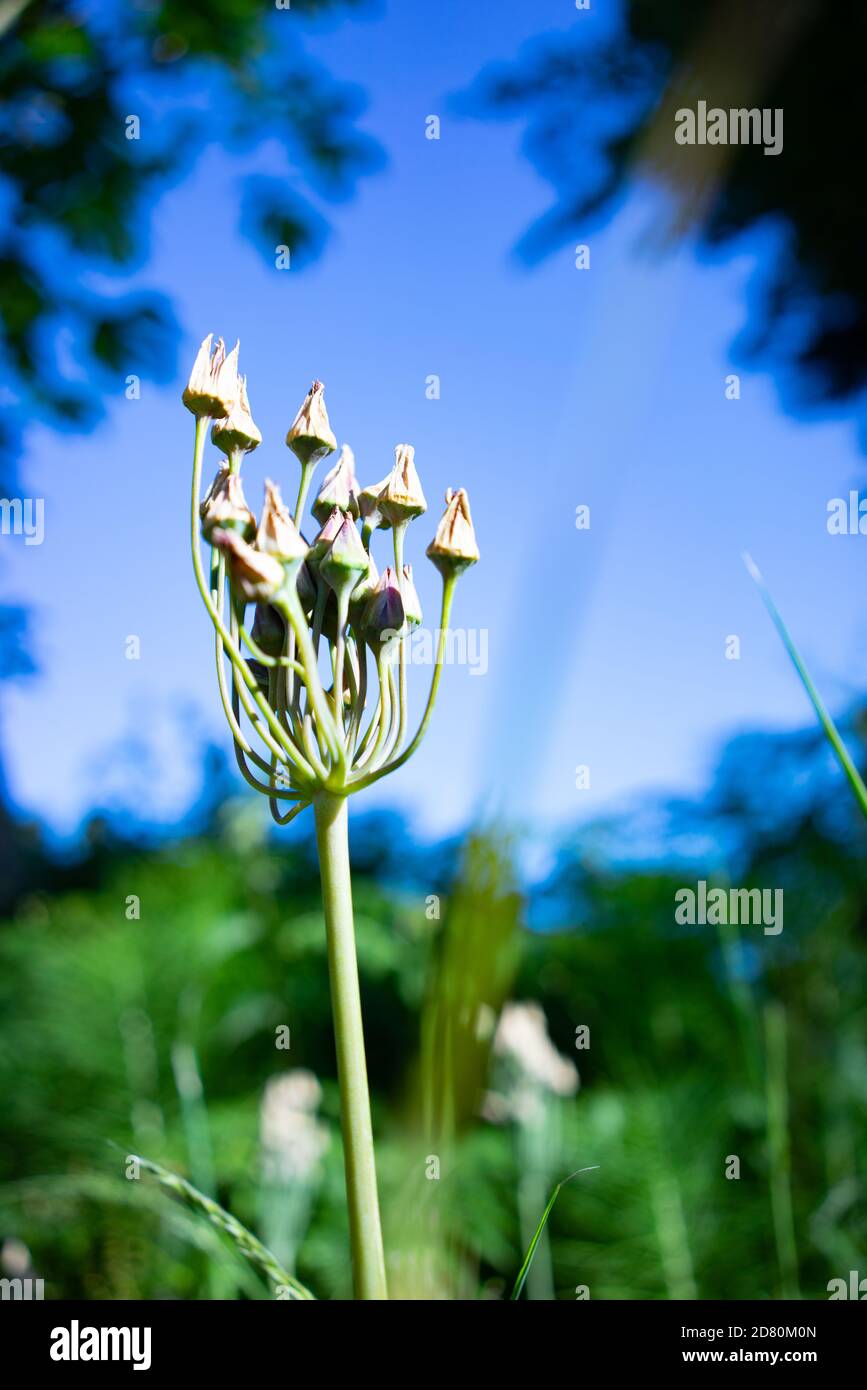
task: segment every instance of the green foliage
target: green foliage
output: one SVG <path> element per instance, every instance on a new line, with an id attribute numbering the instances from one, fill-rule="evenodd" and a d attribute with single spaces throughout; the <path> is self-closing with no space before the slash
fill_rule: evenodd
<path id="1" fill-rule="evenodd" d="M 769 273 L 750 296 L 748 324 L 735 345 L 740 353 L 768 367 L 778 377 L 787 406 L 799 409 L 845 403 L 864 420 L 859 399 L 867 379 L 867 268 L 860 250 L 866 209 L 851 171 L 858 165 L 865 101 L 859 66 L 867 32 L 867 12 L 858 0 L 811 5 L 794 0 L 747 0 L 723 6 L 712 0 L 627 0 L 610 24 L 594 26 L 581 14 L 570 31 L 538 36 L 514 60 L 488 66 L 460 102 L 471 114 L 522 122 L 522 149 L 554 191 L 551 206 L 522 236 L 518 253 L 534 263 L 611 215 L 631 185 L 653 179 L 671 195 L 668 226 L 656 225 L 656 245 L 694 231 L 711 254 L 738 254 L 742 235 L 780 227 Z M 782 155 L 768 158 L 757 144 L 732 147 L 722 163 L 708 147 L 675 144 L 675 111 L 695 107 L 700 96 L 710 108 L 757 108 L 784 112 L 785 138 Z"/>
<path id="2" fill-rule="evenodd" d="M 243 229 L 270 259 L 278 236 L 291 248 L 295 269 L 320 252 L 329 228 L 311 197 L 341 200 L 382 163 L 382 151 L 357 125 L 364 102 L 357 88 L 337 83 L 307 58 L 300 40 L 305 15 L 362 8 L 366 0 L 293 0 L 291 16 L 253 0 L 173 0 L 148 5 L 111 6 L 97 16 L 66 0 L 44 0 L 39 4 L 10 5 L 0 17 L 0 75 L 4 96 L 0 125 L 0 167 L 10 204 L 0 238 L 0 342 L 19 404 L 0 432 L 0 466 L 9 463 L 17 433 L 34 414 L 53 426 L 90 428 L 101 416 L 105 391 L 118 388 L 119 368 L 163 382 L 174 377 L 175 318 L 165 297 L 150 293 L 108 294 L 82 288 L 83 271 L 94 267 L 129 273 L 139 268 L 148 254 L 150 207 L 215 137 L 231 152 L 254 150 L 266 138 L 280 142 L 287 154 L 286 176 L 266 181 L 251 175 L 241 180 Z M 60 322 L 73 338 L 80 371 L 72 380 L 52 348 Z"/>
<path id="3" fill-rule="evenodd" d="M 863 1078 L 866 1068 L 865 829 L 850 799 L 823 801 L 822 747 L 799 739 L 744 744 L 705 805 L 680 810 L 693 835 L 706 819 L 739 846 L 728 864 L 719 847 L 677 869 L 613 864 L 589 850 L 598 832 L 565 843 L 552 875 L 526 898 L 514 871 L 515 847 L 498 836 L 472 836 L 448 881 L 416 848 L 366 855 L 364 823 L 358 822 L 355 892 L 362 986 L 391 1292 L 409 1298 L 507 1298 L 528 1245 L 518 1200 L 528 1149 L 486 1100 L 493 1016 L 506 998 L 541 1002 L 554 1044 L 580 1068 L 581 1088 L 574 1099 L 549 1098 L 557 1119 L 545 1133 L 545 1185 L 531 1217 L 535 1226 L 554 1183 L 580 1166 L 599 1169 L 562 1191 L 546 1225 L 554 1294 L 567 1300 L 585 1285 L 596 1298 L 773 1298 L 796 1285 L 804 1297 L 825 1297 L 828 1280 L 862 1264 L 867 1235 Z M 265 1186 L 259 1136 L 261 1099 L 268 1080 L 294 1067 L 315 1072 L 323 1088 L 320 1117 L 331 1138 L 311 1185 L 294 1277 L 322 1298 L 346 1297 L 350 1290 L 337 1095 L 319 891 L 310 844 L 258 838 L 259 816 L 227 807 L 210 831 L 151 851 L 103 839 L 85 863 L 64 869 L 28 852 L 30 886 L 0 929 L 0 1089 L 4 1118 L 0 1165 L 0 1234 L 24 1240 L 51 1297 L 269 1297 L 268 1285 L 204 1222 L 124 1172 L 125 1155 L 145 1152 L 261 1239 Z M 674 919 L 675 890 L 702 877 L 725 881 L 785 888 L 785 930 L 680 926 Z M 814 795 L 768 819 L 751 801 L 751 768 L 772 785 L 777 767 L 792 786 L 812 781 Z M 416 868 L 396 888 L 390 874 L 401 858 Z M 590 1048 L 575 1048 L 579 1026 L 589 1027 Z M 433 892 L 441 899 L 439 919 L 425 909 Z M 276 1045 L 282 1027 L 291 1030 L 288 1052 Z M 553 929 L 528 931 L 536 913 Z M 740 1177 L 726 1177 L 732 1155 L 739 1159 Z"/>

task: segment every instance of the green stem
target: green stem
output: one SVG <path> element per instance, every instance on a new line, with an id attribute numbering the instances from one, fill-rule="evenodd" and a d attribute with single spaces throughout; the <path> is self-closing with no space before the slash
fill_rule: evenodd
<path id="1" fill-rule="evenodd" d="M 347 741 L 344 726 L 344 670 L 346 650 L 346 627 L 351 585 L 344 585 L 337 594 L 337 633 L 335 654 L 334 703 L 335 720 L 344 745 Z"/>
<path id="2" fill-rule="evenodd" d="M 314 803 L 338 1067 L 346 1185 L 355 1298 L 362 1300 L 385 1300 L 387 1296 L 363 1030 L 354 930 L 348 846 L 348 817 L 346 797 L 319 793 Z"/>
<path id="3" fill-rule="evenodd" d="M 396 580 L 398 588 L 402 590 L 404 542 L 407 523 L 403 522 L 393 526 L 393 544 Z"/>
<path id="4" fill-rule="evenodd" d="M 387 663 L 381 650 L 376 656 L 378 687 L 378 697 L 376 710 L 360 743 L 356 755 L 355 764 L 359 772 L 374 766 L 374 760 L 381 748 L 388 726 L 389 694 Z"/>
<path id="5" fill-rule="evenodd" d="M 427 703 L 421 722 L 412 740 L 403 752 L 369 774 L 358 777 L 350 783 L 350 791 L 354 793 L 365 788 L 404 764 L 413 754 L 422 740 L 431 719 L 440 681 L 445 651 L 445 646 L 456 579 L 454 575 L 444 577 L 439 635 L 434 671 Z"/>
<path id="6" fill-rule="evenodd" d="M 305 504 L 310 485 L 316 466 L 316 461 L 308 462 L 301 465 L 301 473 L 294 517 L 294 525 L 300 529 Z"/>
<path id="7" fill-rule="evenodd" d="M 345 755 L 337 726 L 331 714 L 318 672 L 316 655 L 294 582 L 290 585 L 285 586 L 275 598 L 274 602 L 283 613 L 295 634 L 304 671 L 309 701 L 316 716 L 317 728 L 331 753 L 342 769 Z"/>
<path id="8" fill-rule="evenodd" d="M 405 737 L 407 712 L 406 635 L 401 638 L 399 652 L 399 721 L 395 747 L 399 750 Z M 399 591 L 403 593 L 404 542 L 407 522 L 393 528 L 396 580 Z"/>

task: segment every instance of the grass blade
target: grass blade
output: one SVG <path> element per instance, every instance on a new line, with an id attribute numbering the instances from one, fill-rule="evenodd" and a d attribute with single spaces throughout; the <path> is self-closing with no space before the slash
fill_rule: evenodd
<path id="1" fill-rule="evenodd" d="M 562 1188 L 580 1174 L 598 1169 L 599 1165 L 592 1166 L 578 1170 L 567 1176 L 556 1185 L 546 1206 L 529 1246 L 511 1294 L 511 1300 L 516 1300 L 520 1297 L 536 1252 L 539 1241 Z"/>
<path id="2" fill-rule="evenodd" d="M 186 1241 L 213 1261 L 227 1255 L 226 1246 L 212 1225 L 204 1223 L 192 1209 L 176 1204 L 168 1209 L 160 1192 L 133 1192 L 133 1182 L 91 1173 L 79 1173 L 74 1176 L 47 1174 L 0 1185 L 0 1222 L 19 1216 L 23 1205 L 32 1202 L 40 1214 L 36 1219 L 48 1223 L 53 1221 L 53 1205 L 94 1203 L 100 1205 L 116 1205 L 159 1215 L 165 1226 L 178 1241 Z M 232 1273 L 234 1286 L 252 1299 L 263 1298 L 263 1286 L 257 1271 L 235 1250 Z"/>
<path id="3" fill-rule="evenodd" d="M 309 1301 L 315 1298 L 297 1279 L 284 1269 L 276 1258 L 252 1233 L 216 1202 L 202 1193 L 189 1182 L 154 1162 L 136 1155 L 129 1155 L 129 1161 L 137 1164 L 190 1209 L 205 1216 L 210 1223 L 232 1240 L 239 1252 L 277 1287 L 285 1291 L 284 1297 L 292 1301 Z"/>
<path id="4" fill-rule="evenodd" d="M 867 818 L 867 788 L 854 763 L 804 664 L 802 659 L 757 567 L 749 555 L 745 553 L 743 557 L 747 569 L 754 581 L 800 678 L 828 740 L 843 770 L 858 801 L 862 813 Z"/>

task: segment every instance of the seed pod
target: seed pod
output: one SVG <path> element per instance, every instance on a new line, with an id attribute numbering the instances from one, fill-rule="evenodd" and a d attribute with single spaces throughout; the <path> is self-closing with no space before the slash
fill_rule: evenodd
<path id="1" fill-rule="evenodd" d="M 479 552 L 472 521 L 467 493 L 463 488 L 454 493 L 450 488 L 445 495 L 446 509 L 437 529 L 436 536 L 427 549 L 426 554 L 444 576 L 457 575 L 480 559 Z"/>
<path id="2" fill-rule="evenodd" d="M 320 562 L 330 547 L 337 535 L 344 521 L 344 516 L 339 509 L 335 508 L 326 522 L 312 542 L 307 555 L 307 565 L 312 575 L 318 572 Z"/>
<path id="3" fill-rule="evenodd" d="M 363 489 L 358 496 L 359 511 L 364 524 L 364 533 L 367 537 L 378 528 L 385 530 L 390 529 L 390 524 L 382 514 L 380 507 L 380 500 L 389 479 L 390 475 L 386 475 L 382 480 Z"/>
<path id="4" fill-rule="evenodd" d="M 422 610 L 420 601 L 413 580 L 411 564 L 404 564 L 403 569 L 403 576 L 400 587 L 406 621 L 410 629 L 417 626 L 422 622 Z"/>
<path id="5" fill-rule="evenodd" d="M 213 532 L 218 529 L 235 532 L 245 540 L 250 540 L 255 535 L 256 527 L 255 517 L 246 502 L 240 476 L 224 469 L 216 479 L 203 511 L 202 520 L 202 531 L 206 539 L 213 541 Z"/>
<path id="6" fill-rule="evenodd" d="M 286 442 L 302 464 L 315 463 L 337 448 L 336 439 L 331 429 L 324 401 L 324 387 L 322 382 L 315 380 L 312 385 L 286 437 Z"/>
<path id="7" fill-rule="evenodd" d="M 367 572 L 369 565 L 369 558 L 363 546 L 357 529 L 354 523 L 349 517 L 345 517 L 339 530 L 330 547 L 320 561 L 319 570 L 320 575 L 330 587 L 338 594 L 348 586 L 350 592 L 361 577 Z"/>
<path id="8" fill-rule="evenodd" d="M 216 492 L 220 489 L 224 481 L 230 474 L 230 469 L 228 464 L 224 463 L 220 467 L 217 473 L 205 493 L 201 501 L 199 509 L 200 519 L 204 520 L 209 505 Z"/>
<path id="9" fill-rule="evenodd" d="M 238 393 L 238 365 L 239 343 L 227 356 L 223 339 L 219 337 L 212 357 L 211 348 L 213 337 L 212 333 L 202 342 L 194 363 L 188 383 L 182 394 L 183 403 L 198 417 L 208 417 L 222 419 L 230 415 Z"/>
<path id="10" fill-rule="evenodd" d="M 414 462 L 414 448 L 408 445 L 397 445 L 395 451 L 395 464 L 378 499 L 378 505 L 381 515 L 394 526 L 405 523 L 422 514 L 428 509 Z"/>
<path id="11" fill-rule="evenodd" d="M 272 556 L 262 553 L 246 543 L 236 532 L 216 529 L 212 537 L 213 544 L 226 554 L 233 589 L 248 602 L 268 602 L 275 596 L 285 582 L 284 566 Z"/>
<path id="12" fill-rule="evenodd" d="M 321 525 L 325 522 L 335 508 L 355 518 L 359 516 L 358 493 L 358 485 L 354 469 L 354 454 L 348 445 L 344 444 L 337 462 L 325 478 L 321 488 L 312 506 L 312 512 Z"/>
<path id="13" fill-rule="evenodd" d="M 361 622 L 361 629 L 366 640 L 374 647 L 388 646 L 403 631 L 405 618 L 403 602 L 394 571 L 391 567 L 387 567 L 383 572 L 379 582 L 364 611 Z"/>
<path id="14" fill-rule="evenodd" d="M 265 487 L 266 496 L 257 536 L 257 547 L 261 552 L 272 556 L 285 564 L 301 563 L 307 553 L 307 547 L 294 524 L 292 517 L 282 500 L 279 488 L 270 480 L 266 480 Z"/>
<path id="15" fill-rule="evenodd" d="M 262 436 L 251 415 L 246 387 L 246 377 L 239 377 L 237 395 L 231 410 L 226 418 L 215 420 L 211 432 L 211 440 L 227 457 L 239 451 L 250 452 L 262 442 Z"/>

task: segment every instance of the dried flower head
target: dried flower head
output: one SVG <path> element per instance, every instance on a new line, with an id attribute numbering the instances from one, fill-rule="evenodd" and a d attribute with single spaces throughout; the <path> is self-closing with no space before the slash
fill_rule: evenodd
<path id="1" fill-rule="evenodd" d="M 319 563 L 330 547 L 337 535 L 344 521 L 344 515 L 339 508 L 335 508 L 311 544 L 307 558 L 308 567 L 314 575 L 318 571 Z"/>
<path id="2" fill-rule="evenodd" d="M 239 451 L 250 452 L 262 442 L 262 436 L 251 415 L 245 377 L 238 377 L 238 386 L 237 395 L 231 410 L 226 418 L 215 420 L 210 434 L 213 444 L 228 456 Z"/>
<path id="3" fill-rule="evenodd" d="M 405 523 L 422 514 L 428 509 L 414 462 L 414 448 L 409 445 L 398 445 L 395 449 L 395 463 L 378 500 L 378 507 L 382 516 L 394 526 Z"/>
<path id="4" fill-rule="evenodd" d="M 330 547 L 320 561 L 319 573 L 329 586 L 338 592 L 349 583 L 353 589 L 359 578 L 367 572 L 369 565 L 369 557 L 363 546 L 355 524 L 349 516 L 343 518 L 342 523 Z"/>
<path id="5" fill-rule="evenodd" d="M 337 442 L 330 425 L 324 401 L 324 387 L 321 381 L 315 380 L 312 385 L 286 437 L 286 442 L 303 465 L 314 464 L 337 448 Z"/>
<path id="6" fill-rule="evenodd" d="M 211 333 L 202 343 L 194 363 L 188 383 L 182 394 L 182 399 L 187 408 L 198 417 L 225 418 L 230 415 L 238 393 L 238 365 L 239 343 L 227 356 L 223 339 L 219 337 L 212 356 L 211 349 L 213 337 Z"/>
<path id="7" fill-rule="evenodd" d="M 449 488 L 445 495 L 446 509 L 440 522 L 434 539 L 427 548 L 426 554 L 444 575 L 457 575 L 480 559 L 467 494 L 464 488 L 454 492 Z"/>
<path id="8" fill-rule="evenodd" d="M 411 564 L 404 564 L 403 569 L 403 576 L 400 586 L 404 610 L 405 619 L 410 628 L 418 626 L 422 620 L 422 610 L 420 600 L 414 584 Z"/>
<path id="9" fill-rule="evenodd" d="M 302 561 L 307 553 L 307 548 L 295 525 L 290 512 L 283 502 L 279 487 L 270 480 L 265 481 L 265 502 L 258 530 L 256 543 L 259 550 L 287 564 Z"/>
<path id="10" fill-rule="evenodd" d="M 223 469 L 215 480 L 207 502 L 202 513 L 202 531 L 206 539 L 212 540 L 214 529 L 237 532 L 244 540 L 250 540 L 256 532 L 256 519 L 245 499 L 240 476 Z"/>
<path id="11" fill-rule="evenodd" d="M 203 521 L 212 499 L 230 473 L 230 468 L 228 464 L 223 462 L 211 483 L 208 487 L 201 501 L 199 508 L 199 516 Z"/>
<path id="12" fill-rule="evenodd" d="M 321 524 L 325 522 L 335 507 L 354 518 L 359 516 L 358 494 L 359 490 L 355 470 L 355 461 L 353 452 L 348 445 L 344 444 L 337 462 L 326 476 L 312 507 L 313 514 Z"/>
<path id="13" fill-rule="evenodd" d="M 267 602 L 274 597 L 286 581 L 283 564 L 272 555 L 264 554 L 247 543 L 234 531 L 217 529 L 212 536 L 212 543 L 226 555 L 233 587 L 247 602 Z"/>
<path id="14" fill-rule="evenodd" d="M 360 516 L 365 524 L 365 531 L 369 534 L 379 528 L 386 530 L 390 528 L 390 524 L 380 510 L 380 500 L 391 475 L 389 474 L 376 483 L 368 486 L 359 492 L 358 499 Z"/>

